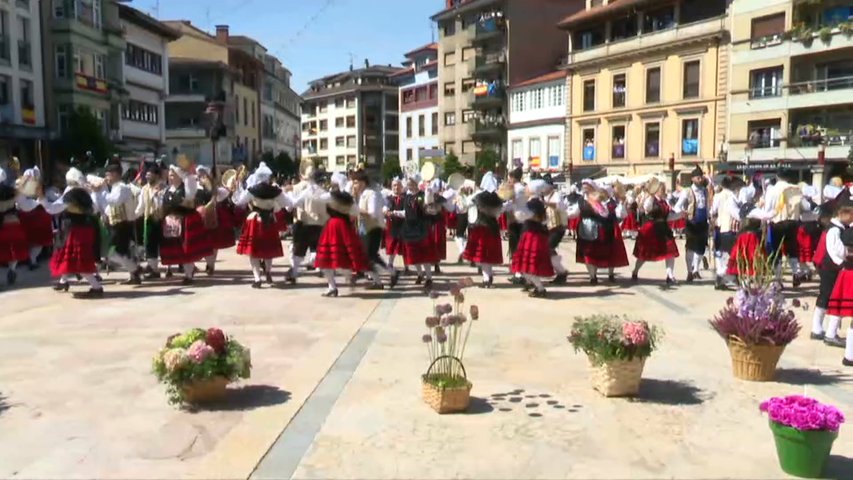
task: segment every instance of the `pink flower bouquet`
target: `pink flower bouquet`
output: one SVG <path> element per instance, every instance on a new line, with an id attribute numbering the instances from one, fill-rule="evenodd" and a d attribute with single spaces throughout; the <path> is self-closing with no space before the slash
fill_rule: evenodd
<path id="1" fill-rule="evenodd" d="M 802 431 L 838 431 L 840 426 L 845 420 L 844 415 L 834 406 L 822 404 L 815 399 L 798 395 L 793 395 L 782 398 L 774 397 L 760 403 L 760 411 L 767 413 L 770 421 Z"/>

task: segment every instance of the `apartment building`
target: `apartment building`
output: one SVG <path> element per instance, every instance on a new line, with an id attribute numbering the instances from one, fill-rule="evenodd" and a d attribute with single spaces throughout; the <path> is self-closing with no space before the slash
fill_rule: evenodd
<path id="1" fill-rule="evenodd" d="M 0 3 L 0 158 L 18 157 L 22 164 L 28 166 L 41 163 L 37 157 L 38 145 L 48 139 L 45 114 L 41 39 L 40 0 L 19 0 Z"/>
<path id="2" fill-rule="evenodd" d="M 102 125 L 105 133 L 114 141 L 120 139 L 120 127 L 121 105 L 129 100 L 123 77 L 126 46 L 119 14 L 118 2 L 111 0 L 69 0 L 65 1 L 42 1 L 43 55 L 48 61 L 43 61 L 45 84 L 45 108 L 48 124 L 59 136 L 66 130 L 72 112 L 82 108 L 91 111 Z M 24 2 L 15 1 L 16 6 Z M 30 24 L 38 23 L 34 18 Z"/>
<path id="3" fill-rule="evenodd" d="M 235 160 L 247 164 L 252 164 L 261 155 L 261 97 L 260 92 L 264 71 L 263 59 L 266 54 L 266 49 L 256 41 L 248 37 L 242 36 L 231 36 L 227 25 L 217 25 L 216 30 L 216 38 L 219 43 L 228 46 L 229 54 L 229 67 L 238 74 L 234 77 L 235 132 L 237 140 L 234 146 Z"/>
<path id="4" fill-rule="evenodd" d="M 566 71 L 556 71 L 517 83 L 509 89 L 510 104 L 509 110 L 508 142 L 510 155 L 508 169 L 522 168 L 525 173 L 539 172 L 558 173 L 563 171 L 565 166 L 566 103 Z"/>
<path id="5" fill-rule="evenodd" d="M 464 163 L 473 164 L 477 151 L 493 149 L 506 159 L 507 86 L 553 71 L 565 55 L 566 46 L 565 35 L 555 25 L 556 21 L 584 9 L 584 0 L 446 0 L 444 9 L 431 18 L 439 25 L 439 117 L 442 124 L 439 134 L 445 151 L 456 153 Z"/>
<path id="6" fill-rule="evenodd" d="M 406 162 L 418 163 L 425 159 L 444 156 L 440 146 L 439 133 L 440 125 L 438 103 L 438 44 L 432 43 L 405 54 L 406 60 L 403 65 L 406 69 L 395 75 L 399 84 L 399 106 L 401 130 L 400 141 L 400 154 L 401 168 Z"/>
<path id="7" fill-rule="evenodd" d="M 585 10 L 563 19 L 559 24 L 568 34 L 569 51 L 565 67 L 568 73 L 568 105 L 566 151 L 573 177 L 619 174 L 636 175 L 688 171 L 697 163 L 707 171 L 716 163 L 725 139 L 726 126 L 726 96 L 728 75 L 727 0 L 589 0 Z"/>
<path id="8" fill-rule="evenodd" d="M 399 93 L 395 75 L 404 69 L 399 67 L 371 65 L 366 60 L 364 67 L 330 75 L 311 82 L 308 90 L 303 93 L 302 126 L 302 158 L 311 158 L 323 165 L 327 171 L 344 171 L 363 164 L 365 168 L 374 172 L 379 171 L 386 157 L 397 156 L 399 152 Z"/>
<path id="9" fill-rule="evenodd" d="M 119 4 L 119 14 L 122 27 L 125 34 L 126 48 L 124 59 L 124 87 L 128 94 L 128 100 L 122 107 L 122 112 L 119 123 L 120 139 L 117 145 L 124 153 L 123 157 L 154 158 L 166 152 L 165 100 L 169 94 L 169 80 L 168 43 L 180 37 L 180 33 L 148 15 L 125 4 Z"/>
<path id="10" fill-rule="evenodd" d="M 731 6 L 731 34 L 732 38 L 729 143 L 726 169 L 772 170 L 779 162 L 801 171 L 803 179 L 819 183 L 845 170 L 853 139 L 853 55 L 853 9 L 848 2 L 829 0 L 818 2 L 796 2 L 781 0 L 735 0 Z M 811 179 L 811 170 L 816 170 L 820 178 Z"/>
<path id="11" fill-rule="evenodd" d="M 213 36 L 192 25 L 189 21 L 164 21 L 165 25 L 181 33 L 180 38 L 169 43 L 169 94 L 166 99 L 165 112 L 166 143 L 170 155 L 185 154 L 199 164 L 209 166 L 216 164 L 227 165 L 240 155 L 235 147 L 238 143 L 235 128 L 239 114 L 234 95 L 237 73 L 229 64 L 229 48 Z M 221 124 L 215 124 L 216 117 L 211 113 L 220 110 Z M 215 132 L 217 140 L 211 138 Z"/>

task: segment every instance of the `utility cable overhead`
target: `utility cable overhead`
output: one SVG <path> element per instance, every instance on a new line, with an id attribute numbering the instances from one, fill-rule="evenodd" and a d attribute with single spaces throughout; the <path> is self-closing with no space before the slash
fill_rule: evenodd
<path id="1" fill-rule="evenodd" d="M 322 14 L 338 0 L 325 0 L 318 11 L 309 18 L 301 28 L 286 41 L 279 46 L 275 51 L 277 55 L 290 46 L 304 34 L 312 24 L 318 20 Z"/>

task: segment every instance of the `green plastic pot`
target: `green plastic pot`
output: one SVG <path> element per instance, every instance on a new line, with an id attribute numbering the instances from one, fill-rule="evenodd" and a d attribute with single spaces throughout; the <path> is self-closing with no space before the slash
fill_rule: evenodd
<path id="1" fill-rule="evenodd" d="M 822 474 L 825 463 L 830 454 L 833 443 L 838 435 L 838 431 L 802 431 L 770 421 L 770 428 L 773 433 L 779 462 L 783 471 L 791 475 L 806 478 L 819 478 Z"/>

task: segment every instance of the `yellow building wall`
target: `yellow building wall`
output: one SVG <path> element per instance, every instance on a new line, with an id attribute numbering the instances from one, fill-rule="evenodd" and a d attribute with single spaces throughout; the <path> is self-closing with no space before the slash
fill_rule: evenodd
<path id="1" fill-rule="evenodd" d="M 679 169 L 697 163 L 705 165 L 716 160 L 722 138 L 716 138 L 716 110 L 725 100 L 725 94 L 720 85 L 720 70 L 717 45 L 709 45 L 697 49 L 693 47 L 682 52 L 637 60 L 629 63 L 610 65 L 599 70 L 575 73 L 572 78 L 571 101 L 571 159 L 575 166 L 600 165 L 614 172 L 637 174 L 668 169 L 668 158 L 673 154 Z M 696 156 L 681 155 L 682 120 L 699 119 L 699 150 Z M 684 62 L 700 60 L 700 94 L 698 98 L 683 99 L 683 82 Z M 661 102 L 654 104 L 645 104 L 646 70 L 655 67 L 661 67 Z M 659 157 L 645 157 L 645 125 L 651 122 L 660 122 L 661 128 Z M 626 107 L 612 109 L 613 77 L 619 74 L 626 74 Z M 612 126 L 625 125 L 625 159 L 612 158 Z M 594 161 L 583 161 L 583 129 L 596 128 L 596 155 Z M 596 81 L 596 104 L 593 112 L 583 112 L 584 82 L 591 79 Z"/>
<path id="2" fill-rule="evenodd" d="M 228 64 L 228 49 L 221 45 L 210 39 L 203 38 L 191 28 L 186 27 L 182 29 L 184 35 L 177 40 L 169 43 L 168 48 L 169 57 L 199 59 L 211 61 L 216 61 Z"/>
<path id="3" fill-rule="evenodd" d="M 255 149 L 260 151 L 259 135 L 261 119 L 259 118 L 258 105 L 258 93 L 257 91 L 239 83 L 234 83 L 234 90 L 235 99 L 239 98 L 239 105 L 236 107 L 240 109 L 239 117 L 239 121 L 235 126 L 235 133 L 239 138 L 242 145 L 248 137 L 248 146 L 251 154 L 252 141 L 255 140 Z M 254 101 L 255 121 L 254 128 L 252 125 L 252 108 Z M 243 99 L 247 99 L 248 109 L 248 115 L 243 106 Z"/>

